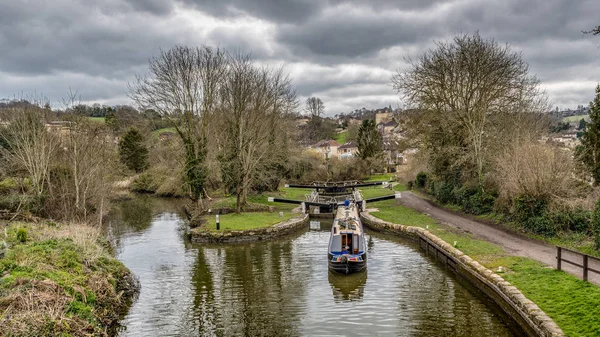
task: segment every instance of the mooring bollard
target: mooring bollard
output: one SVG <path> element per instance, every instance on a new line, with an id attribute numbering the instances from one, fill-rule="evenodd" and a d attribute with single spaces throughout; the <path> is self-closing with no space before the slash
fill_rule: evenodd
<path id="1" fill-rule="evenodd" d="M 216 214 L 216 230 L 220 230 L 220 223 L 219 214 Z"/>

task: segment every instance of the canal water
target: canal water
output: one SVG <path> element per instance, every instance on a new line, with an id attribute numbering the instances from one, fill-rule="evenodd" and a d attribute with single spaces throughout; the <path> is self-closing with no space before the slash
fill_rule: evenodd
<path id="1" fill-rule="evenodd" d="M 119 203 L 112 212 L 108 231 L 116 246 L 118 258 L 138 277 L 141 284 L 141 292 L 123 321 L 121 336 L 522 336 L 521 332 L 486 298 L 422 252 L 414 242 L 367 231 L 368 253 L 368 267 L 366 272 L 348 276 L 328 272 L 326 257 L 330 223 L 312 223 L 311 227 L 294 235 L 273 241 L 221 246 L 191 244 L 186 238 L 186 224 L 176 204 L 150 198 L 140 198 Z"/>

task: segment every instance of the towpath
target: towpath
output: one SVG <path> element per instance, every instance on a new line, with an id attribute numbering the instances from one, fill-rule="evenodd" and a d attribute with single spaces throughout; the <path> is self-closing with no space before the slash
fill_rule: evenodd
<path id="1" fill-rule="evenodd" d="M 440 222 L 441 224 L 467 232 L 477 237 L 501 246 L 511 255 L 522 256 L 530 258 L 541 262 L 550 267 L 556 267 L 556 248 L 545 243 L 514 234 L 488 224 L 471 219 L 467 216 L 457 214 L 439 207 L 411 192 L 402 192 L 402 196 L 401 200 L 402 204 L 417 211 L 428 215 Z M 563 262 L 562 269 L 580 278 L 582 277 L 582 273 L 581 269 Z M 589 280 L 600 285 L 600 275 L 589 272 Z M 568 256 L 569 259 L 577 261 L 575 257 Z"/>

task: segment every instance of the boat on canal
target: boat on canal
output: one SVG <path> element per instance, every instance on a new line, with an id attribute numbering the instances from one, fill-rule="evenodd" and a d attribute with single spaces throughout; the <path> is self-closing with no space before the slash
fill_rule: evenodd
<path id="1" fill-rule="evenodd" d="M 339 273 L 347 274 L 361 271 L 365 269 L 367 265 L 367 258 L 365 234 L 360 219 L 357 207 L 355 202 L 348 202 L 345 206 L 337 208 L 337 213 L 332 226 L 328 249 L 328 265 L 330 269 Z"/>
<path id="2" fill-rule="evenodd" d="M 363 199 L 357 188 L 362 187 L 380 185 L 385 188 L 390 182 L 370 182 L 366 183 L 356 182 L 326 182 L 306 185 L 285 185 L 291 188 L 313 188 L 312 193 L 306 196 L 305 201 L 279 198 L 269 198 L 269 201 L 296 204 L 301 204 L 303 212 L 308 212 L 311 208 L 318 211 L 314 212 L 322 217 L 323 213 L 330 214 L 334 217 L 328 248 L 328 266 L 330 270 L 343 274 L 350 274 L 365 270 L 367 266 L 367 256 L 365 235 L 359 213 L 364 210 L 367 203 L 400 198 L 400 193 L 367 199 Z"/>

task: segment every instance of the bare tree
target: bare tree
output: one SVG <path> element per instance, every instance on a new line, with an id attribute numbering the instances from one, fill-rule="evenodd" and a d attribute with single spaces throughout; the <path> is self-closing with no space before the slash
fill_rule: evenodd
<path id="1" fill-rule="evenodd" d="M 320 98 L 316 97 L 309 97 L 308 99 L 307 97 L 305 109 L 308 114 L 312 117 L 321 117 L 321 115 L 323 115 L 325 107 L 324 104 Z"/>
<path id="2" fill-rule="evenodd" d="M 584 35 L 585 34 L 600 35 L 600 26 L 596 26 L 596 27 L 588 31 L 583 31 Z"/>
<path id="3" fill-rule="evenodd" d="M 186 155 L 185 168 L 185 180 L 189 188 L 190 198 L 202 208 L 202 200 L 205 195 L 204 185 L 206 181 L 206 157 L 209 128 L 211 117 L 215 112 L 219 91 L 224 79 L 226 68 L 226 56 L 221 50 L 208 47 L 193 48 L 185 46 L 177 46 L 165 51 L 161 50 L 160 55 L 149 60 L 150 73 L 146 76 L 138 76 L 133 84 L 129 85 L 131 98 L 143 109 L 152 109 L 169 119 L 184 143 Z"/>
<path id="4" fill-rule="evenodd" d="M 58 137 L 47 130 L 46 123 L 48 122 L 47 111 L 32 105 L 30 106 L 18 106 L 9 109 L 7 125 L 0 127 L 0 136 L 8 148 L 4 150 L 4 157 L 8 159 L 11 164 L 16 165 L 26 171 L 30 179 L 33 190 L 36 196 L 41 197 L 45 192 L 46 182 L 51 163 L 58 147 Z"/>
<path id="5" fill-rule="evenodd" d="M 222 90 L 220 107 L 223 133 L 223 140 L 220 158 L 222 164 L 223 178 L 228 185 L 234 188 L 237 200 L 235 205 L 239 213 L 247 203 L 246 199 L 248 192 L 256 178 L 268 169 L 277 160 L 285 146 L 282 142 L 287 140 L 286 134 L 281 132 L 285 128 L 283 124 L 286 116 L 290 114 L 296 105 L 295 94 L 291 87 L 290 80 L 282 69 L 272 70 L 268 68 L 260 68 L 253 64 L 249 57 L 244 55 L 235 55 L 230 60 L 229 69 Z"/>
<path id="6" fill-rule="evenodd" d="M 545 107 L 545 94 L 538 89 L 538 80 L 529 74 L 529 67 L 522 59 L 520 54 L 512 51 L 509 46 L 502 46 L 493 40 L 485 40 L 477 33 L 473 35 L 464 35 L 456 37 L 453 41 L 436 43 L 436 48 L 425 53 L 416 61 L 409 60 L 411 67 L 407 71 L 399 72 L 392 77 L 393 86 L 407 102 L 422 111 L 421 123 L 424 127 L 421 131 L 426 139 L 425 143 L 440 155 L 439 159 L 444 167 L 458 163 L 464 167 L 466 163 L 470 163 L 474 173 L 481 185 L 486 165 L 490 164 L 489 155 L 490 145 L 498 140 L 491 136 L 500 116 L 507 118 L 523 112 L 542 112 Z M 448 163 L 449 154 L 456 157 L 454 163 Z"/>

